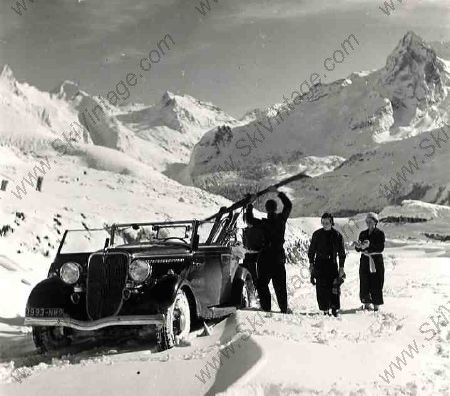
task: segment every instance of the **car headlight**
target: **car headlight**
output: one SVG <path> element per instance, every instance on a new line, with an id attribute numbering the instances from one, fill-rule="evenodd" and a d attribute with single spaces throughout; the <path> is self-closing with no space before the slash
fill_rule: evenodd
<path id="1" fill-rule="evenodd" d="M 80 267 L 77 263 L 69 262 L 62 265 L 59 272 L 60 276 L 61 279 L 66 283 L 71 285 L 74 284 L 79 280 L 80 276 Z"/>
<path id="2" fill-rule="evenodd" d="M 129 274 L 133 281 L 138 282 L 142 282 L 146 280 L 151 274 L 151 270 L 152 270 L 151 266 L 149 262 L 145 260 L 138 259 L 133 261 L 132 261 L 129 268 Z"/>

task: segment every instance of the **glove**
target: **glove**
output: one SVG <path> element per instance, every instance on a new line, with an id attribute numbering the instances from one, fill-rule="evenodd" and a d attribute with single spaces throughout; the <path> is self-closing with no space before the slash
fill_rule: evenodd
<path id="1" fill-rule="evenodd" d="M 315 270 L 313 264 L 310 264 L 309 271 L 310 269 L 310 282 L 313 286 L 314 285 L 316 284 L 315 275 Z"/>

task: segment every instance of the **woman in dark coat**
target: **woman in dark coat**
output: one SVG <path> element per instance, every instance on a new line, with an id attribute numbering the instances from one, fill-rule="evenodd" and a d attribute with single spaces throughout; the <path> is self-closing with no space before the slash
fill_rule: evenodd
<path id="1" fill-rule="evenodd" d="M 368 229 L 361 232 L 359 236 L 358 240 L 355 244 L 355 249 L 361 253 L 359 273 L 360 277 L 360 299 L 363 304 L 363 309 L 370 309 L 372 303 L 374 311 L 378 311 L 380 305 L 384 304 L 383 297 L 384 274 L 385 270 L 382 252 L 384 251 L 385 243 L 385 235 L 383 231 L 377 228 L 378 218 L 377 213 L 367 213 L 366 222 Z"/>
<path id="2" fill-rule="evenodd" d="M 344 266 L 346 255 L 342 234 L 333 227 L 334 223 L 333 216 L 329 213 L 324 213 L 321 219 L 322 228 L 313 233 L 308 253 L 310 263 L 311 283 L 316 286 L 316 292 L 319 309 L 328 316 L 330 308 L 333 316 L 338 316 L 340 307 L 340 285 L 345 277 Z"/>

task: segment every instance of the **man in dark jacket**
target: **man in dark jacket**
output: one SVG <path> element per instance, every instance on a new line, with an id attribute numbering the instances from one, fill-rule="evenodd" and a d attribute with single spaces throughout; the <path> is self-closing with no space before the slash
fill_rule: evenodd
<path id="1" fill-rule="evenodd" d="M 246 250 L 242 266 L 249 270 L 252 277 L 253 283 L 256 288 L 257 284 L 257 264 L 258 258 L 260 251 L 263 247 L 265 237 L 264 236 L 264 231 L 261 226 L 253 225 L 258 221 L 255 218 L 250 224 L 247 220 L 246 214 L 244 214 L 244 220 L 247 225 L 243 232 L 243 243 Z"/>
<path id="2" fill-rule="evenodd" d="M 289 313 L 288 307 L 286 281 L 286 273 L 285 266 L 286 258 L 284 248 L 285 225 L 292 208 L 292 204 L 288 197 L 283 192 L 279 192 L 276 188 L 271 188 L 268 192 L 278 192 L 278 195 L 283 204 L 283 209 L 281 213 L 276 213 L 277 205 L 275 200 L 269 199 L 265 204 L 267 215 L 267 219 L 256 219 L 253 215 L 253 206 L 251 202 L 255 199 L 255 196 L 250 197 L 250 202 L 247 207 L 246 212 L 246 221 L 250 224 L 262 228 L 264 232 L 264 245 L 259 254 L 257 266 L 258 266 L 258 275 L 257 288 L 262 310 L 267 311 L 271 311 L 271 297 L 268 284 L 272 281 L 278 304 L 282 313 Z"/>
<path id="3" fill-rule="evenodd" d="M 342 234 L 334 228 L 334 221 L 331 213 L 324 213 L 321 219 L 322 228 L 313 233 L 310 246 L 308 252 L 308 256 L 310 264 L 311 282 L 316 285 L 316 292 L 319 309 L 328 315 L 331 308 L 333 316 L 338 316 L 340 307 L 340 285 L 345 277 L 344 266 L 346 255 Z M 339 258 L 339 268 L 338 270 L 337 257 Z"/>
<path id="4" fill-rule="evenodd" d="M 366 221 L 368 229 L 361 232 L 354 248 L 361 253 L 359 273 L 360 277 L 360 299 L 363 304 L 365 309 L 370 309 L 372 303 L 374 311 L 378 311 L 380 305 L 384 304 L 383 297 L 384 273 L 385 273 L 384 262 L 382 253 L 385 246 L 385 235 L 383 231 L 377 228 L 378 220 L 378 215 L 372 212 L 367 214 Z"/>

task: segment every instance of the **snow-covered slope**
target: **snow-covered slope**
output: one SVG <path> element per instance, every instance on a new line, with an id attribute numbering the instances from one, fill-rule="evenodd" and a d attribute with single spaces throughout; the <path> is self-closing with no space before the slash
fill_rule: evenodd
<path id="1" fill-rule="evenodd" d="M 450 205 L 450 179 L 448 173 L 450 162 L 450 128 L 439 129 L 424 133 L 419 136 L 391 143 L 387 145 L 380 145 L 371 150 L 353 155 L 335 170 L 317 177 L 300 181 L 291 185 L 295 199 L 294 210 L 297 215 L 305 215 L 318 214 L 326 210 L 342 215 L 350 214 L 372 210 L 378 211 L 389 205 L 401 203 L 404 199 L 412 199 L 444 205 Z M 437 142 L 438 133 L 442 140 Z"/>
<path id="2" fill-rule="evenodd" d="M 4 66 L 0 76 L 0 144 L 17 148 L 24 151 L 32 151 L 50 147 L 51 142 L 57 138 L 63 138 L 64 132 L 68 136 L 73 135 L 72 140 L 89 143 L 89 136 L 83 133 L 82 128 L 76 125 L 78 115 L 76 110 L 63 100 L 55 97 L 51 93 L 42 92 L 26 83 L 19 83 L 15 78 L 12 71 L 8 66 Z M 73 134 L 78 128 L 78 134 Z"/>
<path id="3" fill-rule="evenodd" d="M 246 125 L 234 128 L 228 139 L 219 139 L 215 130 L 206 133 L 194 149 L 190 163 L 191 175 L 211 173 L 226 167 L 243 170 L 258 164 L 264 167 L 269 163 L 278 162 L 290 164 L 305 156 L 339 155 L 347 158 L 351 155 L 373 147 L 408 138 L 438 127 L 449 122 L 449 97 L 450 79 L 449 68 L 422 39 L 410 31 L 402 39 L 388 58 L 384 68 L 371 72 L 353 73 L 345 79 L 328 84 L 317 84 L 305 95 L 298 97 L 290 110 L 285 106 L 280 109 L 278 116 L 262 117 Z"/>

